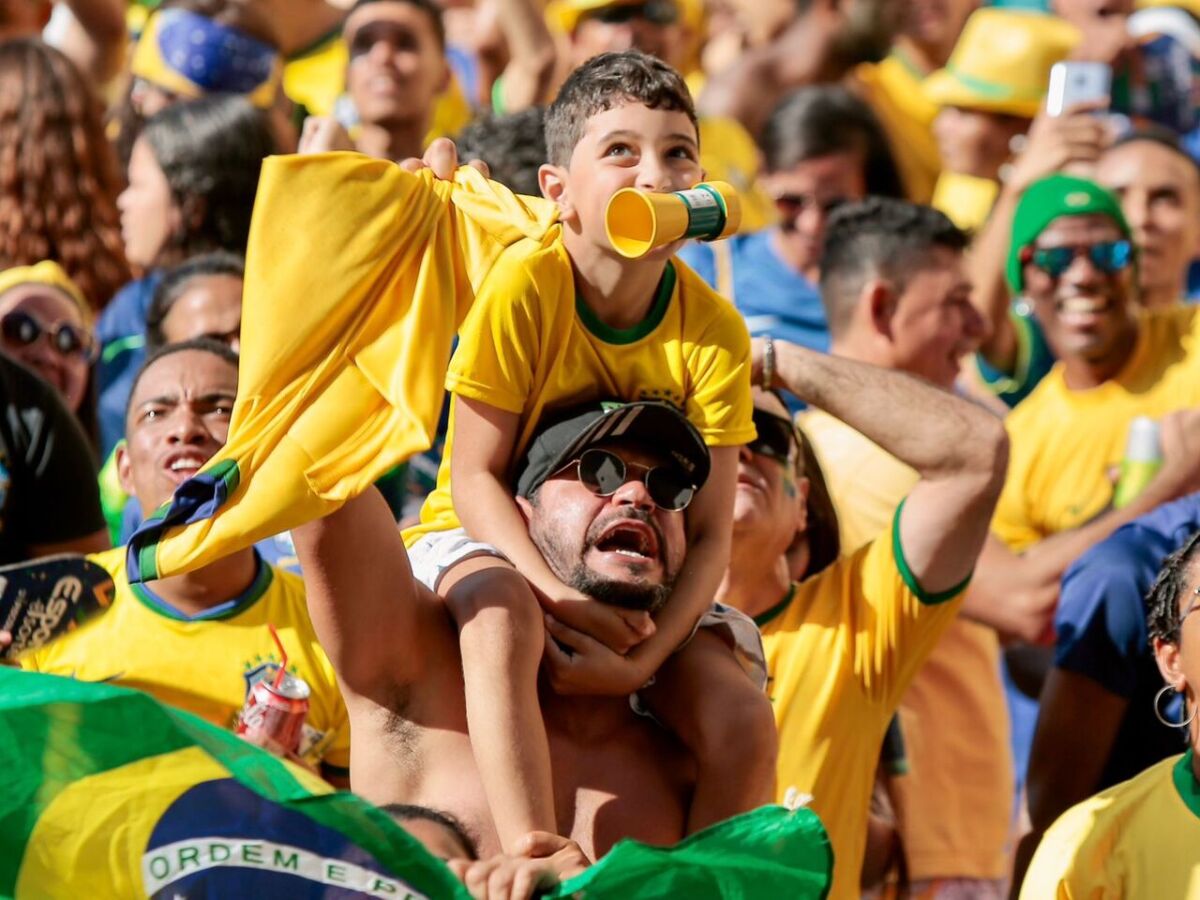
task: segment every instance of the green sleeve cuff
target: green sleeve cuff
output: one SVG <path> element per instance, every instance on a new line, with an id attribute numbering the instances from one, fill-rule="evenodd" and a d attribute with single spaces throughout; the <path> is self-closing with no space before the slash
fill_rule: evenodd
<path id="1" fill-rule="evenodd" d="M 924 605 L 937 605 L 953 599 L 965 590 L 973 575 L 973 569 L 960 583 L 945 591 L 934 593 L 927 592 L 919 583 L 905 558 L 900 535 L 900 522 L 901 514 L 907 499 L 906 497 L 898 506 L 894 515 L 892 527 L 892 546 L 896 565 L 906 585 Z"/>

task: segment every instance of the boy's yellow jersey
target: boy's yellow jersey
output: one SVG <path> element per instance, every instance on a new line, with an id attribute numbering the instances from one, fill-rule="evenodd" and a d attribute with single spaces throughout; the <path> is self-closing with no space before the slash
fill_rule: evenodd
<path id="1" fill-rule="evenodd" d="M 492 269 L 463 325 L 445 384 L 452 393 L 521 416 L 515 459 L 526 449 L 545 413 L 592 399 L 656 400 L 669 402 L 682 409 L 710 446 L 735 446 L 753 439 L 749 335 L 738 311 L 677 259 L 668 264 L 647 318 L 632 328 L 620 330 L 604 325 L 576 294 L 573 266 L 560 237 L 538 244 L 529 240 L 511 249 Z M 451 497 L 450 470 L 455 423 L 452 415 L 437 486 L 422 508 L 421 524 L 405 532 L 410 543 L 423 533 L 459 527 Z"/>
<path id="2" fill-rule="evenodd" d="M 868 810 L 883 736 L 906 688 L 947 627 L 955 620 L 966 584 L 934 596 L 923 591 L 905 561 L 899 530 L 902 503 L 888 531 L 808 580 L 795 584 L 780 604 L 755 619 L 762 631 L 769 673 L 768 689 L 779 729 L 778 790 L 781 801 L 790 788 L 812 796 L 811 805 L 828 829 L 835 861 L 832 899 L 857 897 L 866 836 Z"/>
<path id="3" fill-rule="evenodd" d="M 1175 900 L 1200 900 L 1200 788 L 1193 770 L 1193 750 L 1161 761 L 1134 778 L 1113 787 L 1069 809 L 1045 833 L 1026 875 L 1020 894 L 1022 900 L 1115 900 L 1119 898 L 1171 898 Z"/>
<path id="4" fill-rule="evenodd" d="M 1061 361 L 1013 411 L 1006 421 L 1011 447 L 1007 479 L 995 513 L 992 530 L 1013 549 L 1019 552 L 1051 535 L 1079 527 L 1107 509 L 1113 499 L 1113 474 L 1123 458 L 1131 420 L 1141 415 L 1156 419 L 1174 411 L 1200 405 L 1200 352 L 1197 348 L 1198 307 L 1181 307 L 1141 313 L 1137 342 L 1132 357 L 1114 378 L 1090 390 L 1067 389 Z"/>
<path id="5" fill-rule="evenodd" d="M 350 737 L 347 714 L 332 667 L 315 634 L 308 615 L 302 579 L 259 560 L 258 575 L 245 593 L 200 615 L 187 617 L 154 593 L 150 585 L 130 584 L 125 574 L 125 547 L 88 557 L 111 573 L 116 590 L 111 608 L 62 638 L 20 657 L 22 668 L 94 682 L 111 682 L 145 691 L 159 700 L 195 714 L 221 727 L 232 728 L 253 683 L 276 674 L 280 659 L 267 625 L 274 625 L 288 654 L 288 670 L 310 686 L 309 709 L 300 752 L 306 760 L 348 770 Z"/>

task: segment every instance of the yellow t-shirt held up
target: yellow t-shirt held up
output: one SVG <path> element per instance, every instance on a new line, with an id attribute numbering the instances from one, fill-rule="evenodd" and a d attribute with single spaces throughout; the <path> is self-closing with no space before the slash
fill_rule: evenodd
<path id="1" fill-rule="evenodd" d="M 790 787 L 812 796 L 811 805 L 827 828 L 834 851 L 834 876 L 831 899 L 858 897 L 869 805 L 881 743 L 889 721 L 911 680 L 957 614 L 966 584 L 933 596 L 921 589 L 904 558 L 899 529 L 902 504 L 890 528 L 878 538 L 811 578 L 796 584 L 778 606 L 755 618 L 762 631 L 769 675 L 768 689 L 779 729 L 778 790 L 781 801 Z"/>
<path id="2" fill-rule="evenodd" d="M 527 447 L 546 413 L 595 399 L 657 400 L 680 407 L 710 446 L 738 446 L 753 439 L 749 335 L 738 311 L 677 259 L 669 262 L 648 316 L 635 327 L 619 331 L 603 324 L 576 294 L 573 266 L 560 237 L 540 247 L 529 241 L 506 252 L 493 269 L 462 328 L 446 380 L 448 391 L 522 417 L 515 458 Z M 437 485 L 422 507 L 421 523 L 404 533 L 410 545 L 422 534 L 459 527 L 451 496 L 450 465 L 455 430 L 453 412 Z"/>
<path id="3" fill-rule="evenodd" d="M 1069 390 L 1064 383 L 1062 363 L 1058 363 L 1027 398 L 1017 405 L 1006 421 L 1011 445 L 1008 475 L 993 521 L 993 530 L 1010 548 L 1019 552 L 1055 533 L 1078 528 L 1103 512 L 1112 504 L 1113 484 L 1109 474 L 1122 460 L 1131 421 L 1140 415 L 1158 419 L 1170 412 L 1200 406 L 1200 351 L 1197 347 L 1198 307 L 1186 306 L 1141 313 L 1139 333 L 1132 357 L 1118 376 L 1091 390 Z"/>
<path id="4" fill-rule="evenodd" d="M 198 474 L 179 488 L 170 504 L 152 514 L 129 542 L 129 580 L 145 581 L 183 572 L 329 513 L 408 457 L 429 447 L 436 432 L 452 338 L 494 262 L 506 247 L 526 239 L 541 241 L 556 224 L 557 210 L 549 201 L 520 197 L 464 166 L 451 181 L 439 181 L 427 170 L 415 176 L 390 163 L 351 152 L 269 158 L 263 166 L 247 252 L 239 386 L 227 443 Z"/>
<path id="5" fill-rule="evenodd" d="M 1069 809 L 1053 824 L 1041 841 L 1021 887 L 1020 900 L 1139 900 L 1143 898 L 1170 898 L 1174 900 L 1200 900 L 1200 790 L 1192 766 L 1193 750 L 1158 762 L 1134 778 L 1110 788 Z"/>
<path id="6" fill-rule="evenodd" d="M 162 702 L 189 711 L 218 726 L 232 729 L 254 682 L 275 676 L 281 659 L 267 626 L 273 624 L 288 655 L 288 671 L 304 680 L 312 691 L 299 755 L 311 763 L 322 762 L 341 769 L 349 770 L 350 728 L 332 666 L 317 639 L 308 615 L 302 579 L 259 560 L 258 575 L 245 593 L 201 615 L 186 617 L 146 586 L 129 582 L 125 575 L 125 548 L 121 547 L 89 557 L 112 575 L 116 592 L 111 607 L 76 630 L 43 647 L 21 655 L 21 668 L 96 682 L 111 682 L 145 691 Z"/>

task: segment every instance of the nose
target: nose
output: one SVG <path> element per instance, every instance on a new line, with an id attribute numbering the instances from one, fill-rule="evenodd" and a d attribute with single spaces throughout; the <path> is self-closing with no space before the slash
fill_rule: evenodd
<path id="1" fill-rule="evenodd" d="M 1150 211 L 1150 205 L 1147 197 L 1126 195 L 1122 201 L 1122 210 L 1130 227 L 1136 231 L 1143 231 L 1152 225 L 1152 217 Z"/>
<path id="2" fill-rule="evenodd" d="M 1100 285 L 1103 281 L 1104 275 L 1092 261 L 1087 253 L 1080 252 L 1075 254 L 1071 264 L 1063 274 L 1061 282 L 1077 287 L 1086 287 Z"/>
<path id="3" fill-rule="evenodd" d="M 752 463 L 754 455 L 748 444 L 744 444 L 739 447 L 739 462 L 745 464 Z"/>
<path id="4" fill-rule="evenodd" d="M 168 432 L 168 441 L 174 444 L 197 445 L 203 444 L 210 437 L 202 417 L 188 404 L 182 403 L 173 411 L 171 419 L 171 426 Z"/>
<path id="5" fill-rule="evenodd" d="M 651 192 L 661 192 L 671 190 L 673 186 L 671 182 L 670 173 L 667 167 L 656 151 L 652 150 L 643 155 L 639 164 L 636 185 L 641 190 Z"/>
<path id="6" fill-rule="evenodd" d="M 798 213 L 795 220 L 797 230 L 814 241 L 822 239 L 827 216 L 824 206 L 819 200 L 810 197 L 803 208 Z"/>
<path id="7" fill-rule="evenodd" d="M 656 509 L 656 505 L 650 496 L 645 484 L 644 477 L 639 477 L 640 473 L 629 472 L 624 483 L 612 496 L 612 502 L 620 506 L 629 506 L 648 512 L 652 512 Z"/>

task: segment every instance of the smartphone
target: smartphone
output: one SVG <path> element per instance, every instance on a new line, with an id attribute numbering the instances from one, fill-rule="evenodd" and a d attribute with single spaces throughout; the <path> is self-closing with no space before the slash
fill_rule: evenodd
<path id="1" fill-rule="evenodd" d="M 1051 116 L 1058 116 L 1080 104 L 1109 104 L 1112 84 L 1112 70 L 1108 64 L 1096 62 L 1069 61 L 1057 63 L 1051 68 L 1047 99 L 1047 113 Z"/>

